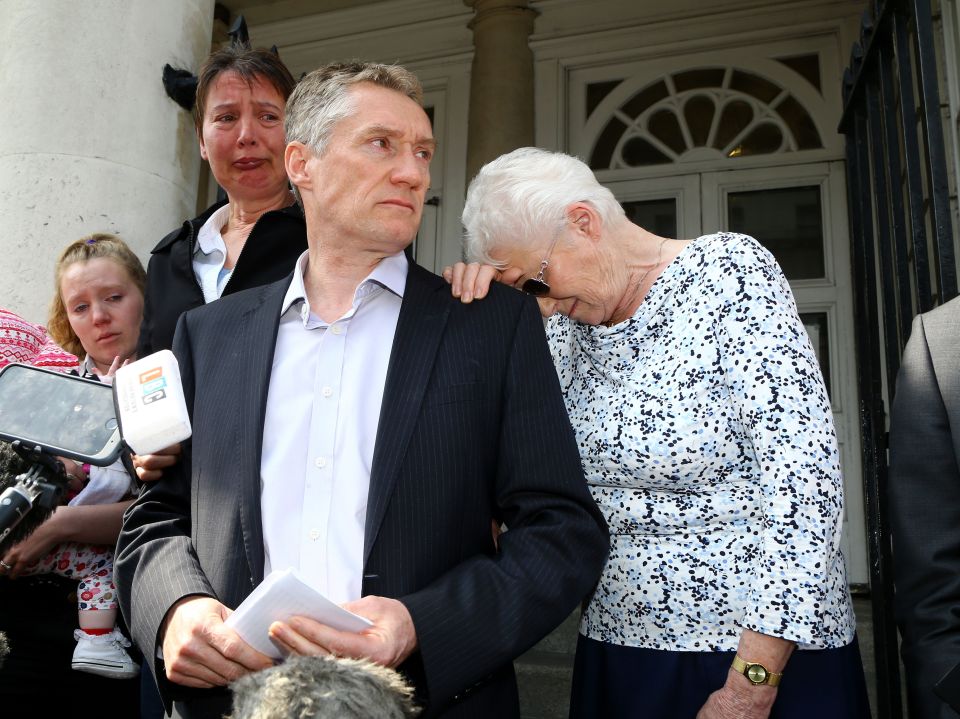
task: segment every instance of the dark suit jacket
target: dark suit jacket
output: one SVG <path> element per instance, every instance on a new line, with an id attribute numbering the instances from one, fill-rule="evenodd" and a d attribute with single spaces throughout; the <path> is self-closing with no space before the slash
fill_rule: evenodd
<path id="1" fill-rule="evenodd" d="M 889 501 L 893 539 L 896 613 L 902 637 L 901 651 L 905 669 L 911 719 L 956 719 L 959 715 L 937 697 L 932 688 L 960 659 L 960 448 L 960 299 L 956 299 L 930 312 L 916 317 L 898 377 L 891 417 Z"/>
<path id="2" fill-rule="evenodd" d="M 607 552 L 607 528 L 589 493 L 535 303 L 516 291 L 495 284 L 485 301 L 462 306 L 442 279 L 411 263 L 390 358 L 371 473 L 365 532 L 363 593 L 399 598 L 411 612 L 420 648 L 402 667 L 428 708 L 425 716 L 519 716 L 512 660 L 558 625 L 593 587 Z M 148 486 L 126 517 L 118 548 L 115 572 L 123 610 L 136 642 L 152 657 L 163 617 L 176 601 L 193 593 L 213 596 L 235 608 L 262 579 L 264 560 L 259 499 L 262 428 L 280 310 L 288 279 L 189 311 L 178 325 L 175 346 L 194 429 L 179 470 Z M 208 705 L 197 717 L 228 706 L 226 693 L 206 692 L 197 705 Z M 491 535 L 491 517 L 509 525 L 496 552 Z M 165 700 L 192 695 L 162 678 L 160 684 Z"/>

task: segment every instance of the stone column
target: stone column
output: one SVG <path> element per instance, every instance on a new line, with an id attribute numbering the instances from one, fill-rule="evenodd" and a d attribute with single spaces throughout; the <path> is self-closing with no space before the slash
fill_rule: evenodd
<path id="1" fill-rule="evenodd" d="M 472 62 L 467 157 L 467 181 L 471 180 L 483 164 L 508 151 L 534 143 L 534 58 L 528 42 L 537 12 L 528 7 L 527 0 L 463 0 L 476 14 L 470 24 L 474 39 L 474 57 Z"/>
<path id="2" fill-rule="evenodd" d="M 165 95 L 161 77 L 164 63 L 195 71 L 210 50 L 214 0 L 101 0 L 79 3 L 74 0 L 0 0 L 0 100 L 5 112 L 0 124 L 0 254 L 3 258 L 0 305 L 43 324 L 53 289 L 52 275 L 56 257 L 65 245 L 87 233 L 105 231 L 121 235 L 146 262 L 151 248 L 180 221 L 194 215 L 200 163 L 191 117 Z"/>

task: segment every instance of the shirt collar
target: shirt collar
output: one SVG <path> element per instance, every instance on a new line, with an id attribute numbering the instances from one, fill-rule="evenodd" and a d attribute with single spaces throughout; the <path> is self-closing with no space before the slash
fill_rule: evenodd
<path id="1" fill-rule="evenodd" d="M 205 255 L 209 255 L 218 250 L 225 254 L 225 245 L 221 235 L 222 228 L 226 225 L 229 218 L 230 207 L 229 202 L 214 212 L 201 227 L 197 236 L 197 244 L 194 253 L 195 255 L 201 252 Z"/>
<path id="2" fill-rule="evenodd" d="M 385 288 L 402 299 L 408 272 L 408 262 L 404 252 L 400 251 L 394 255 L 384 258 L 356 288 L 354 296 L 354 306 L 379 288 Z M 287 290 L 281 308 L 281 317 L 285 314 L 293 304 L 301 301 L 309 308 L 304 285 L 304 274 L 308 264 L 309 251 L 305 251 L 297 260 L 290 285 Z"/>
<path id="3" fill-rule="evenodd" d="M 99 377 L 94 371 L 96 367 L 91 356 L 87 353 L 83 359 L 78 368 L 80 376 L 88 378 L 93 377 Z"/>

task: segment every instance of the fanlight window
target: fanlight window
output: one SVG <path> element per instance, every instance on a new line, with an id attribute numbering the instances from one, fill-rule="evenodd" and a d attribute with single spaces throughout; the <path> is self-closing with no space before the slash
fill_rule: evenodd
<path id="1" fill-rule="evenodd" d="M 590 157 L 590 166 L 594 169 L 628 168 L 721 157 L 731 158 L 823 148 L 821 137 L 808 111 L 789 92 L 770 80 L 750 72 L 732 68 L 701 68 L 671 74 L 644 87 L 615 110 L 597 139 Z M 606 95 L 614 84 L 608 82 L 587 88 L 589 104 L 594 105 L 598 94 Z"/>

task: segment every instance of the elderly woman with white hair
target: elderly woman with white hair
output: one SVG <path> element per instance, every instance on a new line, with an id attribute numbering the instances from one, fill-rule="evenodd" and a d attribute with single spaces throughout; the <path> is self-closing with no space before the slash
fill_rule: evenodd
<path id="1" fill-rule="evenodd" d="M 656 236 L 628 220 L 618 202 L 581 161 L 567 155 L 523 147 L 486 165 L 471 184 L 463 214 L 466 256 L 472 262 L 444 270 L 454 293 L 466 302 L 483 297 L 492 278 L 535 296 L 548 320 L 548 336 L 588 483 L 610 526 L 610 554 L 599 583 L 581 619 L 571 702 L 572 717 L 643 717 L 647 719 L 805 717 L 856 719 L 870 715 L 840 543 L 843 501 L 837 442 L 823 379 L 786 280 L 772 255 L 751 237 L 723 232 L 688 241 Z"/>

